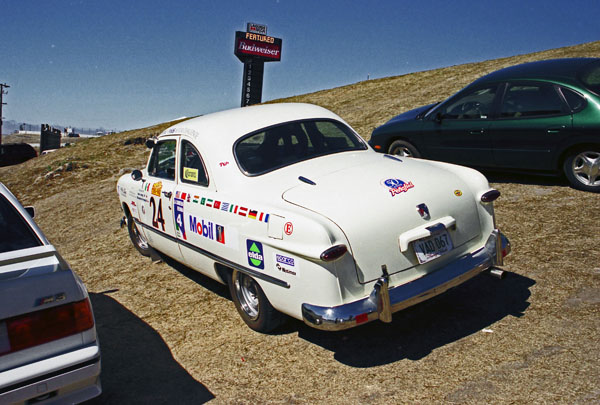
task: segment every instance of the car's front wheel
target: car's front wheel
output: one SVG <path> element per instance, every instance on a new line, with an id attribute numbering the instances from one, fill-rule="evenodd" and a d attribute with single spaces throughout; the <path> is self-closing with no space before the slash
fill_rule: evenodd
<path id="1" fill-rule="evenodd" d="M 577 149 L 568 154 L 563 164 L 563 170 L 569 182 L 574 188 L 586 191 L 596 192 L 600 192 L 600 147 L 596 146 Z"/>
<path id="2" fill-rule="evenodd" d="M 149 257 L 151 253 L 151 250 L 144 236 L 140 232 L 131 214 L 127 213 L 127 225 L 129 236 L 134 246 L 138 251 L 138 252 L 144 256 Z"/>
<path id="3" fill-rule="evenodd" d="M 389 154 L 394 155 L 409 157 L 420 158 L 421 154 L 415 146 L 408 142 L 403 140 L 395 140 L 390 146 L 388 152 Z"/>
<path id="4" fill-rule="evenodd" d="M 283 323 L 285 319 L 284 315 L 276 310 L 270 303 L 258 283 L 251 277 L 234 269 L 229 286 L 230 292 L 235 306 L 245 323 L 252 329 L 263 333 L 267 333 L 275 329 Z"/>

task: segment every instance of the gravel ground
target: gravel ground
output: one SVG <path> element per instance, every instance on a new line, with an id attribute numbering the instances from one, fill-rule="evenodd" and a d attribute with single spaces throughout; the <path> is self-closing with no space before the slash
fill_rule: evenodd
<path id="1" fill-rule="evenodd" d="M 289 403 L 301 404 L 478 403 L 552 403 L 581 404 L 600 403 L 600 357 L 598 347 L 600 296 L 600 226 L 596 217 L 600 209 L 599 195 L 576 191 L 558 181 L 542 178 L 487 174 L 503 195 L 496 204 L 497 223 L 511 240 L 513 249 L 505 267 L 510 273 L 506 279 L 499 280 L 483 275 L 430 301 L 396 314 L 391 324 L 373 323 L 344 332 L 330 333 L 314 330 L 294 319 L 275 335 L 261 335 L 247 328 L 238 315 L 225 287 L 191 270 L 171 262 L 154 264 L 138 254 L 130 243 L 125 229 L 119 229 L 120 212 L 115 190 L 116 176 L 97 183 L 77 185 L 36 202 L 38 224 L 88 285 L 97 320 L 103 358 L 103 395 L 91 403 L 203 403 L 222 404 Z"/>

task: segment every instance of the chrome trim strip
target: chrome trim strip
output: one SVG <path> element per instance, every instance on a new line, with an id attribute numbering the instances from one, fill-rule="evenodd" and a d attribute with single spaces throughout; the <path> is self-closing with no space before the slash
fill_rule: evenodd
<path id="1" fill-rule="evenodd" d="M 363 299 L 333 307 L 324 307 L 303 303 L 302 308 L 303 321 L 310 326 L 318 329 L 331 331 L 347 329 L 377 319 L 384 321 L 391 320 L 391 314 L 431 298 L 461 284 L 482 272 L 497 264 L 497 251 L 501 257 L 503 248 L 510 251 L 510 244 L 507 238 L 496 229 L 490 235 L 485 246 L 454 261 L 436 271 L 411 282 L 388 289 L 384 281 L 385 275 L 377 281 L 371 294 Z M 380 301 L 386 299 L 386 291 L 388 303 Z"/>
<path id="2" fill-rule="evenodd" d="M 289 283 L 266 274 L 247 268 L 213 253 L 181 240 L 158 230 L 146 224 L 135 218 L 134 217 L 135 222 L 143 227 L 160 235 L 172 241 L 204 255 L 217 262 L 258 279 L 286 288 L 290 288 Z"/>

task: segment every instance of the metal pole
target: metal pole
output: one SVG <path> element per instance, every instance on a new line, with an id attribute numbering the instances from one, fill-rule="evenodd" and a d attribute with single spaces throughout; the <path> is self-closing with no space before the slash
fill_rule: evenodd
<path id="1" fill-rule="evenodd" d="M 3 102 L 3 95 L 8 93 L 4 91 L 4 88 L 9 88 L 11 87 L 4 83 L 0 83 L 0 146 L 2 143 L 2 125 L 3 121 L 2 110 L 2 106 L 7 104 Z"/>

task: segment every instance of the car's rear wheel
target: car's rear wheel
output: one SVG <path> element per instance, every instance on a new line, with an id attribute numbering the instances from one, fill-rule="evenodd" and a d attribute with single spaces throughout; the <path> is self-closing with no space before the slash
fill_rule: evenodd
<path id="1" fill-rule="evenodd" d="M 140 232 L 137 225 L 134 220 L 131 214 L 127 213 L 127 225 L 129 236 L 134 246 L 138 251 L 138 252 L 144 256 L 149 257 L 151 253 L 151 250 L 146 239 Z"/>
<path id="2" fill-rule="evenodd" d="M 406 141 L 402 140 L 396 140 L 391 144 L 389 148 L 388 153 L 392 155 L 396 155 L 406 157 L 411 157 L 420 158 L 421 155 L 416 147 L 410 143 Z"/>
<path id="3" fill-rule="evenodd" d="M 266 333 L 272 331 L 282 324 L 285 319 L 284 315 L 276 310 L 270 303 L 258 283 L 251 277 L 234 269 L 229 286 L 231 295 L 236 308 L 244 321 L 250 328 L 259 332 Z"/>
<path id="4" fill-rule="evenodd" d="M 574 188 L 586 191 L 596 192 L 600 192 L 600 147 L 587 147 L 574 150 L 568 154 L 563 165 L 563 170 L 569 182 Z"/>

